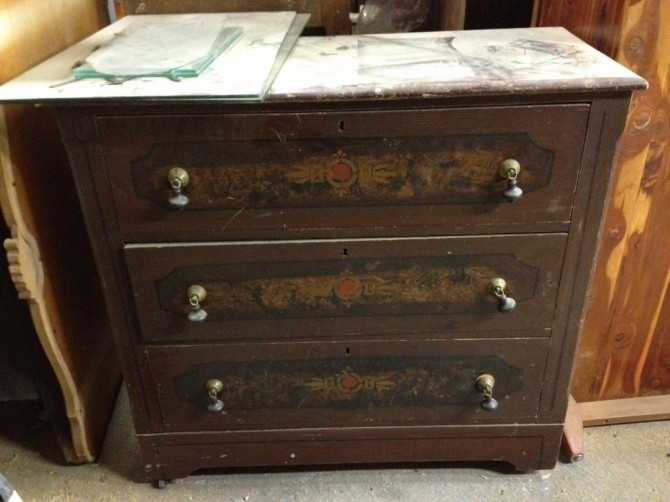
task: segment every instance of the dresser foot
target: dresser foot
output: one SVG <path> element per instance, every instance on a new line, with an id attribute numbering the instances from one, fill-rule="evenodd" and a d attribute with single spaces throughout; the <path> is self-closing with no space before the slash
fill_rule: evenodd
<path id="1" fill-rule="evenodd" d="M 170 482 L 170 480 L 160 479 L 154 480 L 152 480 L 152 486 L 157 489 L 165 489 Z"/>

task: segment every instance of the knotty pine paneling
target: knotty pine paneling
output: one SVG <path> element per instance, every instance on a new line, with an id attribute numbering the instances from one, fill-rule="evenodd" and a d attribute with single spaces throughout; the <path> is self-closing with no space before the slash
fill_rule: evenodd
<path id="1" fill-rule="evenodd" d="M 650 89 L 635 93 L 626 130 L 622 138 L 610 202 L 606 215 L 593 281 L 592 295 L 588 306 L 572 389 L 573 394 L 579 402 L 668 394 L 670 390 L 670 214 L 668 207 L 670 195 L 670 2 L 654 0 L 593 0 L 582 2 L 569 2 L 565 0 L 545 0 L 540 5 L 538 25 L 562 25 L 648 80 Z"/>

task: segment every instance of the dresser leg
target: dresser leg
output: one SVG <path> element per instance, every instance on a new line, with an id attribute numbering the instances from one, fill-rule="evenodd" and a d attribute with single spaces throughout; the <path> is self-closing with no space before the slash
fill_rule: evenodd
<path id="1" fill-rule="evenodd" d="M 569 462 L 576 462 L 582 460 L 584 456 L 583 429 L 583 422 L 579 405 L 570 394 L 568 405 L 563 434 L 562 447 L 565 456 Z"/>
<path id="2" fill-rule="evenodd" d="M 157 479 L 159 480 L 152 480 L 152 486 L 157 489 L 164 489 L 168 486 L 169 480 L 161 479 Z"/>

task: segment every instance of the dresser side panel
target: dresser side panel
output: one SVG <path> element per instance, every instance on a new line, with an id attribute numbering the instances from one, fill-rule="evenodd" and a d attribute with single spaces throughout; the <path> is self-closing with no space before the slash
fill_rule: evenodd
<path id="1" fill-rule="evenodd" d="M 552 339 L 552 345 L 546 373 L 556 375 L 553 392 L 549 391 L 543 397 L 541 408 L 546 411 L 545 418 L 549 421 L 558 420 L 563 422 L 566 411 L 575 358 L 583 323 L 605 208 L 611 186 L 613 160 L 616 154 L 618 142 L 625 124 L 631 96 L 627 94 L 616 98 L 594 100 L 586 140 L 584 155 L 580 172 L 572 222 L 566 252 L 563 277 L 559 291 L 555 335 Z"/>
<path id="2" fill-rule="evenodd" d="M 116 224 L 115 211 L 105 171 L 100 168 L 102 164 L 100 144 L 94 120 L 93 112 L 85 108 L 57 108 L 57 118 L 62 137 L 66 146 L 77 191 L 90 241 L 113 334 L 120 355 L 126 386 L 129 393 L 136 432 L 145 431 L 160 423 L 156 403 L 146 399 L 143 382 L 150 382 L 147 362 L 134 343 L 137 330 L 133 323 L 133 318 L 128 315 L 130 298 L 126 292 L 130 290 L 122 254 L 122 245 Z"/>

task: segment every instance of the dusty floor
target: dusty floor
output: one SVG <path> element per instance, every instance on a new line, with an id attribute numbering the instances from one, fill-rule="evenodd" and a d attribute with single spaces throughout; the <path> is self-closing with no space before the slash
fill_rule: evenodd
<path id="1" fill-rule="evenodd" d="M 242 502 L 301 501 L 307 502 L 334 501 L 475 501 L 498 500 L 523 501 L 551 499 L 582 501 L 670 501 L 670 421 L 591 428 L 585 432 L 586 455 L 583 461 L 573 464 L 560 463 L 555 469 L 525 474 L 513 473 L 505 464 L 450 464 L 340 469 L 269 472 L 265 471 L 207 474 L 197 474 L 171 484 L 164 490 L 156 490 L 143 480 L 137 445 L 133 438 L 126 395 L 122 392 L 99 463 L 80 466 L 65 466 L 60 463 L 58 449 L 47 425 L 40 426 L 37 418 L 0 424 L 0 471 L 12 482 L 24 501 L 52 502 L 83 501 L 238 501 Z"/>

